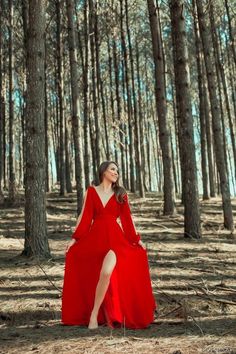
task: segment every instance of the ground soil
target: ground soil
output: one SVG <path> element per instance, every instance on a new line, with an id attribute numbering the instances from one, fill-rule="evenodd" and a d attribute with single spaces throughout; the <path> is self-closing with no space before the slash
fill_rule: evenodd
<path id="1" fill-rule="evenodd" d="M 1 207 L 0 242 L 0 353 L 68 353 L 100 353 L 133 353 L 194 354 L 198 353 L 215 354 L 236 354 L 236 252 L 235 235 L 223 228 L 223 217 L 220 197 L 201 202 L 201 211 L 202 239 L 198 240 L 183 237 L 183 208 L 177 199 L 177 214 L 169 217 L 162 215 L 163 201 L 156 193 L 148 193 L 145 199 L 129 194 L 135 225 L 147 246 L 153 289 L 158 305 L 154 323 L 147 329 L 134 331 L 126 328 L 112 330 L 106 326 L 101 326 L 96 330 L 89 330 L 85 327 L 73 326 L 63 326 L 60 321 L 61 297 L 64 266 L 64 253 L 76 221 L 76 206 L 75 193 L 62 197 L 58 197 L 57 193 L 50 193 L 47 197 L 47 209 L 48 233 L 51 251 L 51 259 L 44 261 L 34 261 L 20 256 L 24 242 L 24 199 L 20 195 L 14 207 L 5 205 Z M 236 200 L 233 198 L 233 208 L 236 215 Z"/>

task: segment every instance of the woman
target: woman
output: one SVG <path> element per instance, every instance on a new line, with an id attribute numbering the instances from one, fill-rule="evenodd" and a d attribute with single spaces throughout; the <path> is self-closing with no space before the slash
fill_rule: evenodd
<path id="1" fill-rule="evenodd" d="M 132 220 L 127 193 L 123 187 L 119 186 L 119 174 L 118 165 L 112 161 L 104 161 L 99 168 L 99 176 L 100 184 L 96 186 L 89 186 L 86 191 L 82 210 L 78 218 L 77 224 L 66 252 L 65 269 L 62 299 L 62 322 L 66 325 L 86 325 L 90 329 L 97 328 L 99 324 L 106 324 L 111 328 L 124 326 L 128 328 L 146 328 L 153 320 L 156 303 L 152 291 L 147 255 L 144 243 L 140 239 L 140 235 L 136 231 Z M 120 218 L 121 226 L 117 222 L 118 217 Z"/>

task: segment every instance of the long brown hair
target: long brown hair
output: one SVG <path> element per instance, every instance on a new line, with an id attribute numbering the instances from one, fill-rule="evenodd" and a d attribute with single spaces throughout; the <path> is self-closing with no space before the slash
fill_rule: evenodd
<path id="1" fill-rule="evenodd" d="M 103 175 L 111 163 L 115 164 L 117 166 L 118 170 L 118 177 L 116 181 L 117 182 L 112 182 L 112 188 L 115 194 L 116 199 L 119 203 L 123 203 L 124 201 L 123 196 L 127 193 L 124 187 L 120 186 L 119 183 L 119 167 L 117 163 L 116 162 L 111 160 L 106 160 L 108 161 L 103 161 L 100 165 L 98 169 L 98 175 L 100 183 L 103 181 Z"/>

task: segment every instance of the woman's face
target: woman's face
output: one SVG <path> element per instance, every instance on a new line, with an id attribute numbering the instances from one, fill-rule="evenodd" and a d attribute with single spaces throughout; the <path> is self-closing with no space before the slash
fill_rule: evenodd
<path id="1" fill-rule="evenodd" d="M 104 173 L 104 178 L 105 178 L 111 182 L 113 183 L 116 182 L 119 176 L 119 171 L 117 166 L 113 163 L 109 164 L 109 165 Z"/>

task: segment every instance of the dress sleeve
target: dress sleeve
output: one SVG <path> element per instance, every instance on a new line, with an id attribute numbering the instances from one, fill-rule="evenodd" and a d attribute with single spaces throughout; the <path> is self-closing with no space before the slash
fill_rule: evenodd
<path id="1" fill-rule="evenodd" d="M 72 239 L 73 238 L 77 240 L 81 239 L 84 235 L 86 235 L 90 228 L 92 222 L 93 216 L 93 206 L 91 192 L 89 187 L 88 187 L 85 193 L 81 212 L 79 216 L 78 217 L 76 226 L 75 230 L 72 235 Z"/>
<path id="2" fill-rule="evenodd" d="M 130 242 L 134 244 L 137 244 L 140 239 L 140 234 L 136 232 L 136 230 L 133 221 L 129 203 L 128 196 L 129 195 L 125 194 L 124 199 L 125 199 L 124 203 L 120 205 L 120 219 L 123 231 L 124 231 L 125 238 Z"/>

